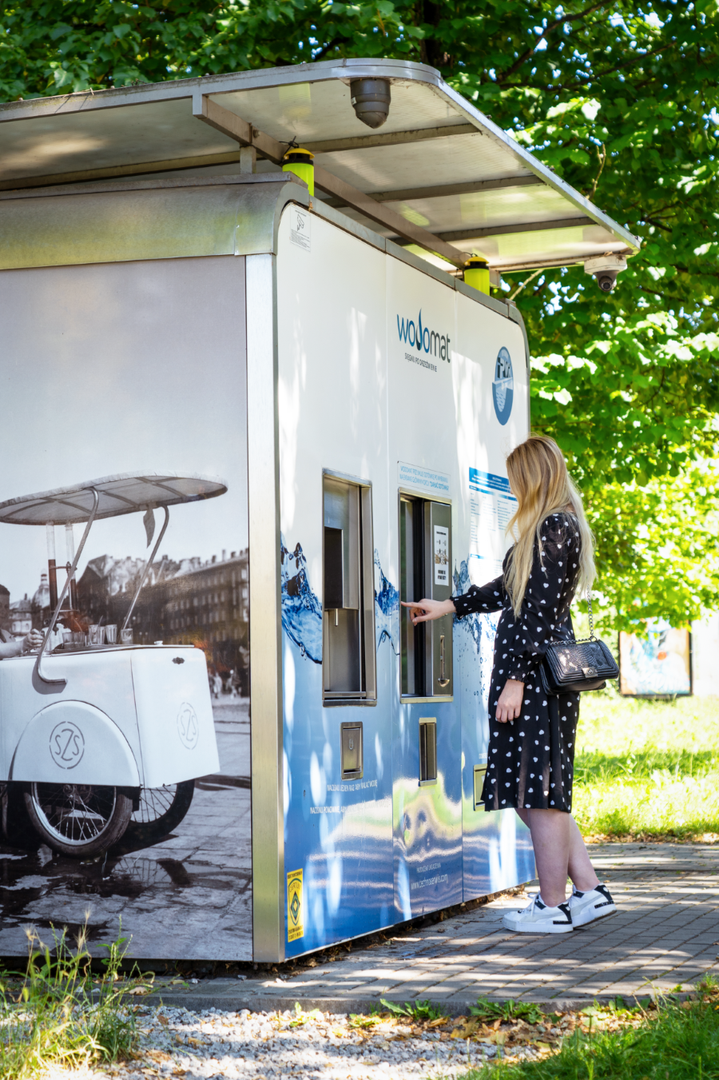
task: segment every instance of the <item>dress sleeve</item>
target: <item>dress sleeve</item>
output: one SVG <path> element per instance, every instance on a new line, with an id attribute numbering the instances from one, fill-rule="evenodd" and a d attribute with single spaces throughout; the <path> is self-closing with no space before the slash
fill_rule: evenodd
<path id="1" fill-rule="evenodd" d="M 507 678 L 525 682 L 539 667 L 545 655 L 548 642 L 553 639 L 558 619 L 561 600 L 570 563 L 570 556 L 578 551 L 578 537 L 568 517 L 563 514 L 556 514 L 544 520 L 540 532 L 542 543 L 542 558 L 536 547 L 530 576 L 516 625 L 514 637 L 509 647 L 506 666 Z"/>
<path id="2" fill-rule="evenodd" d="M 459 618 L 471 613 L 477 612 L 488 613 L 502 609 L 505 598 L 503 575 L 480 587 L 473 585 L 463 594 L 452 598 L 457 614 Z"/>

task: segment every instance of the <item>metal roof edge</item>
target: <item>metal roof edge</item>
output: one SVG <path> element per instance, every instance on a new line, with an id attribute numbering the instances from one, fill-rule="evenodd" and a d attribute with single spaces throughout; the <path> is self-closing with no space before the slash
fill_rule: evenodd
<path id="1" fill-rule="evenodd" d="M 438 89 L 445 95 L 451 98 L 458 110 L 463 113 L 479 130 L 484 129 L 489 136 L 495 139 L 522 161 L 524 165 L 549 186 L 561 194 L 595 221 L 619 235 L 635 253 L 641 248 L 641 240 L 602 211 L 579 192 L 560 178 L 529 151 L 525 149 L 513 138 L 445 82 L 441 80 Z"/>
<path id="2" fill-rule="evenodd" d="M 263 68 L 212 76 L 196 76 L 180 79 L 93 91 L 89 90 L 63 95 L 43 96 L 0 104 L 0 123 L 18 119 L 27 119 L 29 114 L 36 116 L 54 115 L 147 103 L 151 101 L 190 98 L 197 92 L 208 95 L 260 88 L 339 79 L 347 82 L 352 78 L 367 77 L 391 79 L 397 81 L 418 81 L 439 89 L 445 84 L 437 70 L 423 63 L 384 58 L 378 59 L 346 58 L 341 61 L 324 61 L 273 68 Z"/>

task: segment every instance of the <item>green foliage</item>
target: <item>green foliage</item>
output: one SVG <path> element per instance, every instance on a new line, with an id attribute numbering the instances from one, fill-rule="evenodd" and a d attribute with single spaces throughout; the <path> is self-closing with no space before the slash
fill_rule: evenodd
<path id="1" fill-rule="evenodd" d="M 656 477 L 641 486 L 635 482 L 623 484 L 611 481 L 593 493 L 588 506 L 588 517 L 596 538 L 600 596 L 594 609 L 601 630 L 631 628 L 649 618 L 665 617 L 677 628 L 701 616 L 702 612 L 715 609 L 719 586 L 719 473 L 713 464 L 698 462 L 686 467 L 676 478 Z"/>
<path id="2" fill-rule="evenodd" d="M 719 399 L 717 322 L 719 231 L 716 76 L 719 65 L 719 4 L 714 0 L 568 0 L 559 7 L 554 0 L 375 0 L 371 4 L 323 0 L 149 0 L 138 5 L 125 0 L 7 0 L 0 23 L 0 95 L 8 99 L 350 56 L 385 56 L 430 63 L 456 88 L 573 186 L 641 238 L 643 245 L 611 294 L 602 294 L 581 267 L 515 274 L 504 289 L 521 303 L 534 355 L 532 401 L 535 428 L 557 437 L 583 490 L 599 541 L 600 587 L 616 610 L 612 624 L 626 626 L 659 613 L 675 624 L 686 622 L 701 606 L 716 607 L 716 553 L 711 535 L 701 537 L 701 514 L 711 499 L 697 504 L 689 540 L 676 540 L 678 561 L 650 554 L 647 544 L 658 545 L 667 525 L 676 535 L 691 497 L 694 462 L 714 456 Z M 500 254 L 516 241 L 499 237 Z"/>
<path id="3" fill-rule="evenodd" d="M 483 1022 L 494 1021 L 498 1019 L 507 1021 L 521 1019 L 530 1024 L 537 1024 L 544 1020 L 544 1014 L 538 1005 L 528 1002 L 517 1001 L 510 999 L 503 1001 L 494 1001 L 480 997 L 475 1005 L 469 1007 L 469 1013 Z"/>
<path id="4" fill-rule="evenodd" d="M 35 933 L 30 935 L 28 964 L 24 978 L 5 974 L 0 980 L 0 1080 L 24 1080 L 45 1073 L 51 1065 L 74 1069 L 125 1058 L 132 1052 L 136 1042 L 135 1014 L 126 1003 L 127 986 L 118 985 L 120 969 L 128 942 L 122 938 L 106 946 L 107 954 L 103 962 L 104 972 L 99 979 L 92 976 L 84 931 L 80 936 L 75 949 L 70 946 L 64 930 L 60 933 L 53 931 L 53 948 L 43 944 Z"/>
<path id="5" fill-rule="evenodd" d="M 414 1022 L 423 1021 L 430 1021 L 439 1019 L 443 1017 L 441 1009 L 434 1006 L 428 1001 L 419 1001 L 409 1002 L 402 1004 L 386 1000 L 383 997 L 380 1002 L 385 1009 L 394 1015 L 399 1016 L 405 1016 L 411 1018 Z"/>
<path id="6" fill-rule="evenodd" d="M 584 835 L 685 840 L 719 835 L 719 713 L 716 699 L 687 697 L 671 702 L 626 699 L 606 694 L 584 695 L 577 741 L 573 813 Z"/>
<path id="7" fill-rule="evenodd" d="M 638 1027 L 630 1023 L 615 1030 L 601 1030 L 601 1025 L 584 1034 L 578 1027 L 570 1038 L 565 1040 L 559 1052 L 540 1061 L 499 1062 L 464 1073 L 460 1080 L 499 1080 L 504 1077 L 514 1080 L 642 1080 L 664 1080 L 668 1075 L 673 1080 L 719 1080 L 719 1012 L 716 1006 L 715 988 L 704 983 L 698 1000 L 679 1003 L 672 1000 L 661 1002 L 658 1011 L 644 1014 L 644 1022 Z"/>

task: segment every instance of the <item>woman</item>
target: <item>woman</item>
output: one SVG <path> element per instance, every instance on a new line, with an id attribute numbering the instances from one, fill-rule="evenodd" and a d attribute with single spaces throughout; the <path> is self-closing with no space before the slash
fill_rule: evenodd
<path id="1" fill-rule="evenodd" d="M 517 540 L 505 557 L 502 576 L 482 587 L 472 586 L 466 593 L 447 601 L 422 600 L 417 604 L 406 604 L 414 624 L 454 614 L 461 618 L 469 613 L 502 611 L 497 630 L 489 701 L 490 732 L 487 769 L 482 797 L 487 811 L 513 807 L 531 832 L 541 890 L 525 909 L 507 914 L 502 921 L 510 930 L 537 933 L 564 933 L 617 910 L 607 887 L 599 883 L 571 811 L 574 749 L 580 694 L 545 695 L 538 671 L 549 641 L 573 638 L 570 608 L 577 587 L 590 588 L 594 577 L 592 537 L 584 515 L 581 498 L 568 473 L 562 453 L 551 438 L 534 435 L 515 448 L 507 459 L 508 480 L 519 505 L 506 530 Z M 575 886 L 568 901 L 566 896 L 567 875 Z"/>

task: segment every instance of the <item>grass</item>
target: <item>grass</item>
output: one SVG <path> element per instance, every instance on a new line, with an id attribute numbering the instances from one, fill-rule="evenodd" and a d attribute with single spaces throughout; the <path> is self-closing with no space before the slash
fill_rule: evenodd
<path id="1" fill-rule="evenodd" d="M 470 1069 L 461 1080 L 603 1080 L 719 1080 L 719 994 L 715 983 L 705 980 L 697 1000 L 681 1002 L 666 1000 L 653 1009 L 613 1010 L 613 1014 L 598 1008 L 583 1010 L 591 1022 L 576 1025 L 571 1035 L 565 1038 L 559 1050 L 535 1061 L 520 1060 L 514 1061 L 504 1057 L 479 1069 Z"/>
<path id="2" fill-rule="evenodd" d="M 68 942 L 66 932 L 53 931 L 53 948 L 42 943 L 35 934 L 30 934 L 28 963 L 24 976 L 5 972 L 0 979 L 0 1080 L 29 1080 L 40 1075 L 53 1066 L 75 1069 L 125 1058 L 132 1054 L 137 1040 L 134 1011 L 127 1001 L 127 994 L 136 987 L 121 982 L 119 972 L 128 944 L 122 937 L 106 947 L 102 976 L 93 977 L 85 932 L 81 933 L 74 949 Z"/>
<path id="3" fill-rule="evenodd" d="M 678 698 L 670 702 L 621 698 L 615 691 L 582 695 L 575 767 L 574 815 L 584 835 L 595 838 L 702 840 L 710 842 L 719 840 L 719 698 Z"/>

